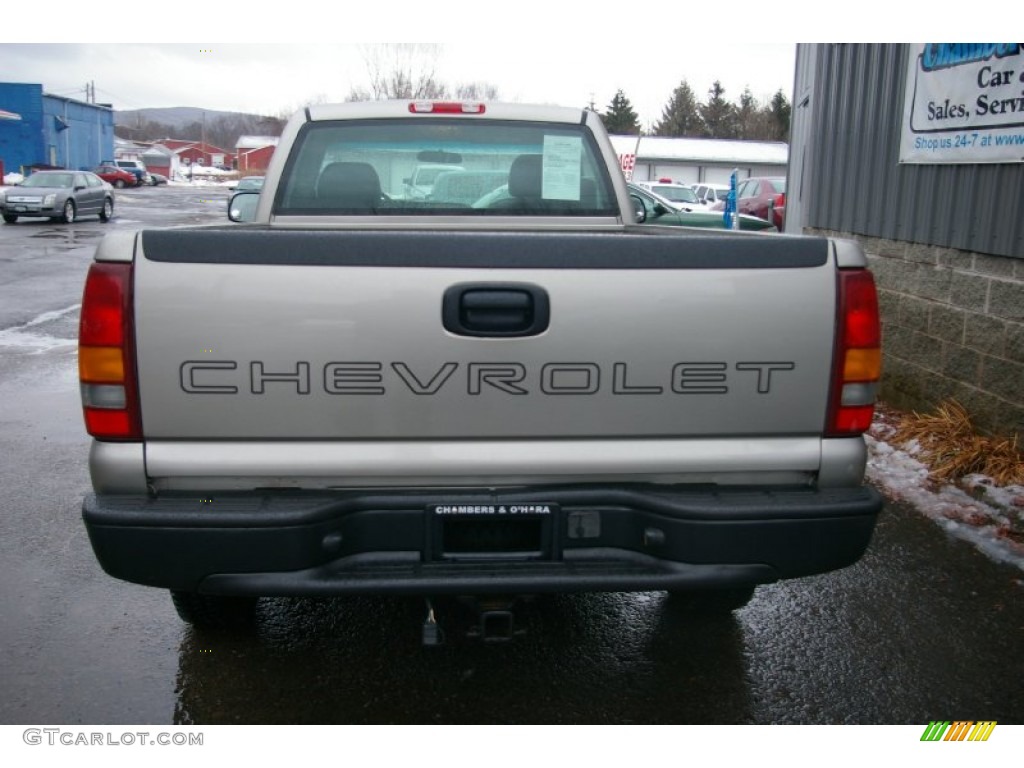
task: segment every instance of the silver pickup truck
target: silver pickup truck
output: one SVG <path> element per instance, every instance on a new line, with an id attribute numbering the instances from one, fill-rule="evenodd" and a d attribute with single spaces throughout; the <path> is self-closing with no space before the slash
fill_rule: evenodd
<path id="1" fill-rule="evenodd" d="M 818 238 L 638 225 L 615 154 L 596 113 L 575 109 L 492 104 L 382 102 L 308 107 L 289 121 L 260 193 L 238 193 L 231 214 L 252 223 L 110 234 L 100 244 L 84 290 L 79 353 L 93 492 L 84 500 L 84 520 L 98 561 L 114 577 L 170 590 L 182 618 L 202 624 L 246 619 L 259 597 L 358 594 L 513 596 L 553 592 L 666 590 L 696 608 L 731 610 L 748 602 L 756 585 L 840 568 L 856 561 L 868 545 L 882 502 L 864 482 L 865 443 L 880 371 L 880 335 L 875 285 L 857 244 Z M 423 164 L 442 164 L 495 180 L 472 202 L 405 196 L 404 179 Z"/>

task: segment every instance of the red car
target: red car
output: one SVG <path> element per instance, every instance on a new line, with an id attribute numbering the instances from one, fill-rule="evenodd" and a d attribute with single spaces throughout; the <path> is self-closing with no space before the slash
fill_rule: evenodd
<path id="1" fill-rule="evenodd" d="M 94 170 L 94 173 L 102 179 L 117 188 L 136 186 L 137 182 L 137 177 L 132 173 L 118 167 L 109 165 L 103 165 Z"/>
<path id="2" fill-rule="evenodd" d="M 752 177 L 739 182 L 737 193 L 737 213 L 755 216 L 772 223 L 779 231 L 783 231 L 786 199 L 786 179 L 782 177 Z M 724 202 L 719 202 L 712 206 L 712 210 L 724 210 Z"/>

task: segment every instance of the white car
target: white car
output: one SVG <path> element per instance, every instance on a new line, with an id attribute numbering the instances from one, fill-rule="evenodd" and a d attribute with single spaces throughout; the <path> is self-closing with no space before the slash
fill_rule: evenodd
<path id="1" fill-rule="evenodd" d="M 405 198 L 412 200 L 425 200 L 430 196 L 435 182 L 441 174 L 451 172 L 462 172 L 466 170 L 461 166 L 452 164 L 423 164 L 416 167 L 411 177 L 404 178 L 405 192 Z"/>
<path id="2" fill-rule="evenodd" d="M 728 184 L 700 183 L 691 186 L 699 201 L 708 207 L 725 200 L 730 188 Z"/>
<path id="3" fill-rule="evenodd" d="M 693 190 L 689 187 L 680 183 L 655 181 L 639 181 L 633 183 L 669 201 L 675 208 L 686 212 L 707 210 L 707 205 L 699 201 Z"/>

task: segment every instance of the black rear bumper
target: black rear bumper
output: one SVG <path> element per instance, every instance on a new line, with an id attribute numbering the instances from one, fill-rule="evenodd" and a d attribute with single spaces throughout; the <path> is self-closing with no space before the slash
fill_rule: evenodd
<path id="1" fill-rule="evenodd" d="M 127 581 L 172 589 L 236 595 L 459 594 L 688 589 L 737 586 L 826 572 L 854 563 L 866 550 L 883 501 L 871 487 L 827 490 L 676 489 L 656 486 L 610 486 L 602 485 L 480 492 L 465 491 L 228 494 L 205 498 L 164 495 L 159 498 L 87 495 L 82 513 L 96 556 L 107 573 Z M 436 504 L 473 510 L 473 514 L 441 515 Z M 527 505 L 529 514 L 505 517 L 504 511 Z M 550 506 L 546 514 L 533 514 L 538 504 Z"/>

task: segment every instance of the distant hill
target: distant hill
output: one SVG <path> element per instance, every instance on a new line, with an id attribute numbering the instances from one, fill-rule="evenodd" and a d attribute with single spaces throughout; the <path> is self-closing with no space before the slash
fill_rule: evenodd
<path id="1" fill-rule="evenodd" d="M 135 141 L 157 141 L 167 138 L 172 138 L 196 141 L 203 139 L 210 144 L 228 150 L 235 148 L 239 136 L 248 135 L 279 136 L 285 122 L 280 119 L 245 113 L 201 109 L 192 107 L 176 107 L 115 111 L 115 136 Z"/>
<path id="2" fill-rule="evenodd" d="M 262 120 L 264 116 L 235 112 L 212 110 L 207 110 L 191 107 L 176 107 L 172 108 L 151 108 L 135 110 L 115 110 L 115 124 L 132 128 L 136 127 L 147 122 L 155 122 L 170 126 L 175 129 L 180 129 L 193 123 L 201 122 L 205 119 L 208 125 L 221 118 L 241 118 L 256 121 Z"/>

